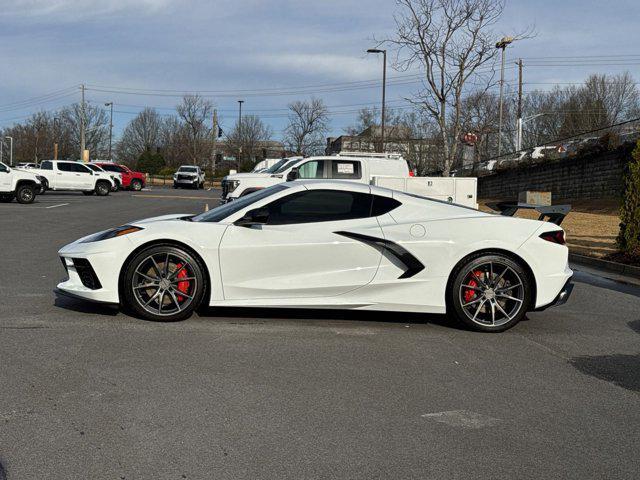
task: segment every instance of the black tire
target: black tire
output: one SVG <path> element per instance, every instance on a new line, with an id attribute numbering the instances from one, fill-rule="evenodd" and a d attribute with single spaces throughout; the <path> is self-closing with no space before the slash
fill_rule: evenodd
<path id="1" fill-rule="evenodd" d="M 90 196 L 94 195 L 95 192 L 93 190 L 91 191 L 83 191 L 82 193 L 86 196 Z"/>
<path id="2" fill-rule="evenodd" d="M 140 180 L 136 179 L 135 179 L 133 180 L 132 180 L 130 185 L 131 189 L 135 191 L 139 191 L 142 190 L 143 186 L 142 182 Z"/>
<path id="3" fill-rule="evenodd" d="M 187 250 L 171 245 L 157 245 L 145 249 L 140 252 L 126 265 L 121 286 L 121 296 L 125 307 L 138 316 L 148 320 L 167 322 L 183 320 L 191 316 L 194 311 L 200 307 L 206 290 L 206 278 L 205 269 L 197 257 Z M 185 272 L 186 280 L 175 277 Z M 156 297 L 162 292 L 159 301 Z M 168 262 L 169 268 L 164 270 Z M 148 284 L 150 288 L 143 288 Z M 165 311 L 161 313 L 164 307 Z"/>
<path id="4" fill-rule="evenodd" d="M 12 194 L 1 194 L 0 197 L 0 203 L 9 203 L 13 201 L 14 195 Z"/>
<path id="5" fill-rule="evenodd" d="M 120 189 L 120 183 L 118 181 L 114 181 L 114 185 L 112 189 L 112 192 L 118 192 Z"/>
<path id="6" fill-rule="evenodd" d="M 48 181 L 44 180 L 43 179 L 40 190 L 39 195 L 44 195 L 49 188 L 49 186 Z"/>
<path id="7" fill-rule="evenodd" d="M 23 184 L 18 187 L 15 194 L 17 202 L 21 204 L 30 204 L 34 202 L 36 195 L 36 190 L 34 186 L 29 184 Z"/>
<path id="8" fill-rule="evenodd" d="M 109 182 L 103 181 L 98 181 L 95 188 L 95 192 L 97 196 L 108 196 L 111 190 L 111 186 Z"/>
<path id="9" fill-rule="evenodd" d="M 178 188 L 177 184 L 174 183 L 173 186 L 174 189 L 177 189 Z"/>
<path id="10" fill-rule="evenodd" d="M 528 273 L 519 262 L 505 255 L 497 253 L 471 255 L 458 265 L 452 274 L 452 279 L 447 292 L 447 311 L 470 329 L 483 332 L 501 332 L 513 327 L 524 318 L 532 302 L 533 294 L 533 283 Z"/>

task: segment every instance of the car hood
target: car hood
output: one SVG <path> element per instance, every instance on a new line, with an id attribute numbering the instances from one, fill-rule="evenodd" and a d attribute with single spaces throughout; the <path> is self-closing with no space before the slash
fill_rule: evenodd
<path id="1" fill-rule="evenodd" d="M 154 223 L 162 221 L 175 220 L 193 216 L 193 214 L 187 213 L 181 214 L 172 214 L 154 217 L 134 221 L 127 224 L 131 225 L 142 226 L 142 225 Z"/>

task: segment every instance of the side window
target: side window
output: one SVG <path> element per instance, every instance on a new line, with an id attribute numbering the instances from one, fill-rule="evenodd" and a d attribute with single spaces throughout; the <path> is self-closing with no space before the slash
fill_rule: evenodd
<path id="1" fill-rule="evenodd" d="M 61 162 L 57 164 L 57 167 L 59 171 L 68 172 L 73 172 L 74 170 L 74 165 L 71 163 L 63 162 Z"/>
<path id="2" fill-rule="evenodd" d="M 336 179 L 360 179 L 362 175 L 361 172 L 361 164 L 359 161 L 333 160 L 331 163 L 331 178 Z"/>
<path id="3" fill-rule="evenodd" d="M 5 164 L 1 163 L 0 164 L 0 172 L 6 172 L 8 171 L 8 167 Z"/>
<path id="4" fill-rule="evenodd" d="M 371 213 L 372 195 L 356 192 L 329 190 L 311 190 L 303 192 L 299 192 L 277 200 L 267 206 L 269 213 L 268 225 L 278 225 L 335 221 L 369 217 Z"/>
<path id="5" fill-rule="evenodd" d="M 93 172 L 87 167 L 78 163 L 73 165 L 75 170 L 77 173 L 90 174 Z"/>
<path id="6" fill-rule="evenodd" d="M 383 215 L 391 211 L 401 205 L 401 202 L 393 198 L 376 195 L 373 196 L 372 216 L 378 216 Z"/>
<path id="7" fill-rule="evenodd" d="M 45 170 L 53 170 L 53 166 L 52 162 L 48 161 L 41 162 L 40 169 Z"/>
<path id="8" fill-rule="evenodd" d="M 315 161 L 310 161 L 300 166 L 298 170 L 300 179 L 320 179 L 324 178 L 324 169 L 325 161 L 321 160 Z"/>

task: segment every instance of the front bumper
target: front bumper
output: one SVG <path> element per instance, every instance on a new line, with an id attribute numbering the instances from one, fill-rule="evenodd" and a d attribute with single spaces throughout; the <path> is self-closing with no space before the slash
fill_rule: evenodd
<path id="1" fill-rule="evenodd" d="M 174 184 L 179 185 L 194 185 L 198 184 L 198 178 L 182 179 L 177 178 L 179 179 L 174 179 Z"/>
<path id="2" fill-rule="evenodd" d="M 553 301 L 549 304 L 535 309 L 535 311 L 543 311 L 551 307 L 559 306 L 565 304 L 568 300 L 573 290 L 574 286 L 572 282 L 572 277 L 569 277 L 564 285 L 561 290 Z"/>

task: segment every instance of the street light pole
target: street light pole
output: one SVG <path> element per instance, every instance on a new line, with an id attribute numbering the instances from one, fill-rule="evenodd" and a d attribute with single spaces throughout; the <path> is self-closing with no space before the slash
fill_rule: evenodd
<path id="1" fill-rule="evenodd" d="M 13 167 L 13 137 L 9 136 L 4 137 L 10 141 L 10 166 Z"/>
<path id="2" fill-rule="evenodd" d="M 382 96 L 381 119 L 381 136 L 380 153 L 384 153 L 385 149 L 385 107 L 386 103 L 385 99 L 386 93 L 386 59 L 387 51 L 380 49 L 368 49 L 366 53 L 376 53 L 374 54 L 383 53 L 383 73 Z"/>
<path id="3" fill-rule="evenodd" d="M 113 112 L 113 102 L 109 102 L 104 105 L 110 107 L 110 115 L 109 134 L 109 161 L 112 161 L 112 142 Z"/>
<path id="4" fill-rule="evenodd" d="M 514 37 L 503 37 L 500 41 L 496 43 L 496 48 L 502 50 L 501 69 L 500 89 L 499 98 L 499 125 L 498 148 L 498 156 L 502 155 L 501 154 L 502 129 L 503 111 L 503 97 L 504 77 L 505 59 L 505 55 L 506 47 L 514 41 Z"/>
<path id="5" fill-rule="evenodd" d="M 240 159 L 242 152 L 242 105 L 244 102 L 244 100 L 238 100 L 239 107 L 238 128 L 238 156 L 236 164 L 237 171 L 239 172 Z"/>

